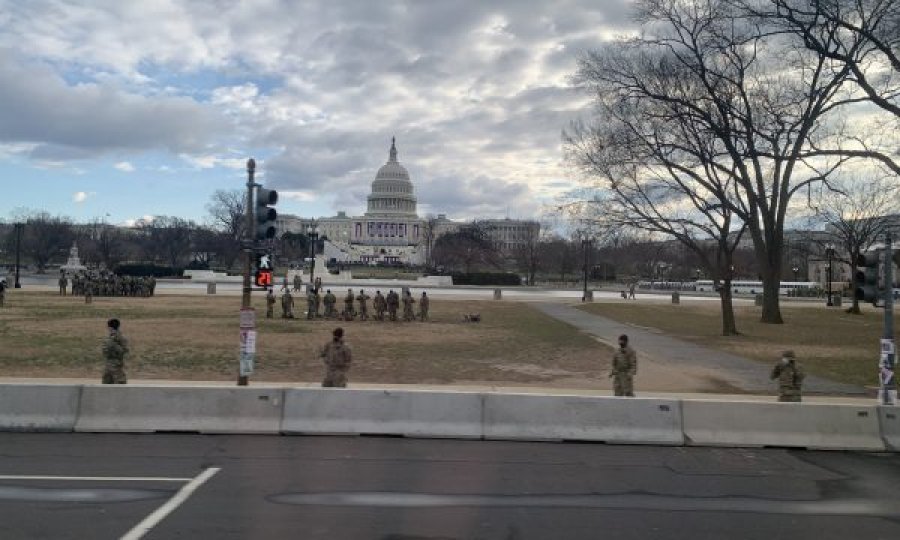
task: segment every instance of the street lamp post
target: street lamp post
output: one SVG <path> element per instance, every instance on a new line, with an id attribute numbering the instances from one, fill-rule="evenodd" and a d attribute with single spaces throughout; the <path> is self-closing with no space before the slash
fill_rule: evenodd
<path id="1" fill-rule="evenodd" d="M 316 289 L 315 282 L 315 243 L 318 237 L 319 231 L 317 226 L 309 225 L 306 230 L 309 244 L 310 262 L 310 283 L 314 290 Z"/>
<path id="2" fill-rule="evenodd" d="M 20 264 L 21 242 L 22 232 L 24 227 L 24 223 L 15 223 L 14 225 L 16 236 L 16 250 L 15 271 L 14 288 L 21 288 L 20 277 Z"/>
<path id="3" fill-rule="evenodd" d="M 586 302 L 588 298 L 588 253 L 590 249 L 591 245 L 591 239 L 586 237 L 582 238 L 582 244 L 584 253 L 583 262 L 583 294 L 582 301 Z"/>
<path id="4" fill-rule="evenodd" d="M 826 255 L 828 260 L 827 269 L 827 298 L 826 307 L 832 307 L 833 305 L 832 296 L 833 266 L 832 262 L 834 253 L 834 248 L 830 243 L 826 249 Z"/>

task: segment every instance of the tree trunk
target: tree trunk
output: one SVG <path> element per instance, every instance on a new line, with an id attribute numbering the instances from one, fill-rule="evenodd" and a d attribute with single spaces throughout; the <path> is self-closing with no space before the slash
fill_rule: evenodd
<path id="1" fill-rule="evenodd" d="M 763 284 L 763 302 L 761 320 L 762 323 L 776 324 L 783 324 L 783 319 L 780 310 L 779 288 L 780 284 L 780 268 L 773 264 L 773 267 L 763 268 L 762 278 Z"/>
<path id="2" fill-rule="evenodd" d="M 729 336 L 740 335 L 736 328 L 736 322 L 734 314 L 732 298 L 731 279 L 725 279 L 719 292 L 720 296 L 722 319 L 722 336 Z"/>
<path id="3" fill-rule="evenodd" d="M 856 295 L 856 292 L 852 285 L 855 281 L 856 273 L 858 269 L 856 264 L 854 262 L 851 266 L 851 294 L 852 304 L 846 311 L 847 313 L 854 314 L 862 314 L 859 306 L 859 300 Z"/>

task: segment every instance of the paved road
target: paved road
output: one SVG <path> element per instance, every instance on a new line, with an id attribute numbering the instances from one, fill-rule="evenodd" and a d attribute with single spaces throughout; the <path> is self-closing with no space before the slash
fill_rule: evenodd
<path id="1" fill-rule="evenodd" d="M 240 539 L 265 538 L 420 540 L 479 539 L 515 540 L 574 539 L 756 539 L 829 540 L 896 538 L 900 531 L 900 506 L 895 492 L 900 479 L 900 456 L 885 454 L 601 445 L 326 437 L 49 434 L 0 434 L 0 521 L 0 538 L 109 539 L 122 537 L 191 483 L 197 489 L 147 530 L 147 539 Z M 204 483 L 197 476 L 216 472 Z"/>
<path id="2" fill-rule="evenodd" d="M 702 346 L 670 337 L 638 326 L 622 323 L 583 311 L 570 304 L 550 303 L 539 303 L 534 306 L 547 314 L 615 346 L 619 335 L 628 334 L 633 347 L 640 353 L 648 354 L 656 359 L 664 360 L 671 365 L 715 369 L 721 373 L 720 377 L 732 386 L 748 392 L 772 392 L 773 384 L 769 378 L 770 367 L 755 361 L 732 354 L 707 348 Z M 804 392 L 836 394 L 865 394 L 865 390 L 858 386 L 841 383 L 810 375 L 804 381 Z"/>

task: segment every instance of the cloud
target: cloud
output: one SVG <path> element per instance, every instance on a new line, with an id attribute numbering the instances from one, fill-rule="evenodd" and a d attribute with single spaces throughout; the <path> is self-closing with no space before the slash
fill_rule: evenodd
<path id="1" fill-rule="evenodd" d="M 35 159 L 67 161 L 90 158 L 114 151 L 137 151 L 161 149 L 177 152 L 191 152 L 203 149 L 215 139 L 217 131 L 227 126 L 224 119 L 212 109 L 187 97 L 150 97 L 132 93 L 101 83 L 69 84 L 45 65 L 24 62 L 8 51 L 0 51 L 0 101 L 5 109 L 0 119 L 0 142 L 15 143 L 35 143 L 30 155 Z"/>
<path id="2" fill-rule="evenodd" d="M 120 171 L 129 173 L 135 171 L 135 167 L 131 163 L 127 161 L 123 161 L 115 164 L 114 168 Z"/>
<path id="3" fill-rule="evenodd" d="M 73 193 L 72 198 L 73 202 L 80 204 L 86 201 L 88 197 L 93 194 L 83 191 L 80 191 Z"/>

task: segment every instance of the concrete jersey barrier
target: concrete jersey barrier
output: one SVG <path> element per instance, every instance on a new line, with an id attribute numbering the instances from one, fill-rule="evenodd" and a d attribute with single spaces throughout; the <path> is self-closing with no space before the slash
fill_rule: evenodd
<path id="1" fill-rule="evenodd" d="M 281 430 L 285 433 L 312 434 L 375 434 L 423 437 L 481 438 L 482 396 L 476 393 L 310 388 L 306 389 L 286 389 L 285 394 L 285 407 Z"/>
<path id="2" fill-rule="evenodd" d="M 685 442 L 689 445 L 712 446 L 767 446 L 880 451 L 886 449 L 881 437 L 877 408 L 873 406 L 840 405 L 834 404 L 735 402 L 693 400 L 683 400 L 682 405 Z"/>
<path id="3" fill-rule="evenodd" d="M 486 394 L 484 398 L 484 438 L 489 439 L 555 440 L 600 441 L 614 443 L 677 445 L 683 444 L 680 403 L 676 400 L 655 399 L 515 394 Z"/>
<path id="4" fill-rule="evenodd" d="M 0 386 L 0 431 L 45 432 L 72 432 L 78 413 L 80 386 L 44 385 L 23 385 L 11 384 Z"/>
<path id="5" fill-rule="evenodd" d="M 101 385 L 87 385 L 82 390 L 80 413 L 74 430 L 80 432 L 134 432 L 179 431 L 207 433 L 240 433 L 279 434 L 284 389 L 199 387 L 172 387 Z"/>
<path id="6" fill-rule="evenodd" d="M 892 406 L 878 406 L 879 424 L 883 441 L 887 450 L 894 451 L 900 451 L 900 407 Z"/>

